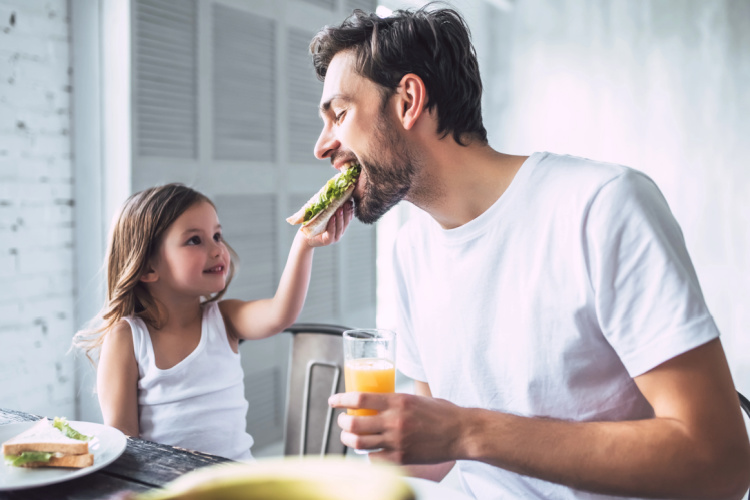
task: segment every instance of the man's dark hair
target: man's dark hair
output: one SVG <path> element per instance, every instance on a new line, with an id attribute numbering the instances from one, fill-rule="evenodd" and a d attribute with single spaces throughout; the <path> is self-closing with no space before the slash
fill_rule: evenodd
<path id="1" fill-rule="evenodd" d="M 396 10 L 391 16 L 384 18 L 357 9 L 339 26 L 326 26 L 311 40 L 310 49 L 318 78 L 324 81 L 329 64 L 334 56 L 342 51 L 351 50 L 355 57 L 355 71 L 384 88 L 384 97 L 392 96 L 404 75 L 410 73 L 418 75 L 424 82 L 428 95 L 427 110 L 437 107 L 438 133 L 444 137 L 450 133 L 458 144 L 467 145 L 461 140 L 466 136 L 487 143 L 487 132 L 482 122 L 481 109 L 482 86 L 475 49 L 471 43 L 470 31 L 463 17 L 453 9 L 447 8 L 430 10 L 431 3 L 417 10 Z"/>

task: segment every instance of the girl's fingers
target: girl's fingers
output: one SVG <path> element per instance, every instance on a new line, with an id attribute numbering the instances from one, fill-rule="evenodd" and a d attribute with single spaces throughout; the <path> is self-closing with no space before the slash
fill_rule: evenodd
<path id="1" fill-rule="evenodd" d="M 345 218 L 344 207 L 341 207 L 340 211 L 337 211 L 337 231 L 336 240 L 338 241 L 343 234 L 346 225 Z"/>

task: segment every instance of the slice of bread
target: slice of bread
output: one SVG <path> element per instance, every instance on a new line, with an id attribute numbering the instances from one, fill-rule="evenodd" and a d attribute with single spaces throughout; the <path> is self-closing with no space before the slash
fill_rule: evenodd
<path id="1" fill-rule="evenodd" d="M 34 468 L 41 467 L 58 467 L 81 468 L 91 466 L 94 462 L 94 458 L 93 454 L 85 453 L 86 454 L 66 455 L 59 457 L 54 456 L 47 462 L 30 462 L 20 466 L 22 467 Z"/>
<path id="2" fill-rule="evenodd" d="M 87 441 L 82 441 L 70 438 L 64 435 L 61 431 L 54 427 L 48 419 L 44 418 L 30 428 L 16 436 L 4 442 L 2 446 L 4 455 L 18 455 L 25 451 L 34 451 L 58 453 L 62 453 L 68 455 L 77 455 L 88 454 L 89 450 Z"/>
<path id="3" fill-rule="evenodd" d="M 316 236 L 324 232 L 327 228 L 328 223 L 331 217 L 335 214 L 336 210 L 349 200 L 352 196 L 354 190 L 354 186 L 352 186 L 343 193 L 341 197 L 331 202 L 329 206 L 318 214 L 305 224 L 302 226 L 301 230 L 308 238 Z"/>

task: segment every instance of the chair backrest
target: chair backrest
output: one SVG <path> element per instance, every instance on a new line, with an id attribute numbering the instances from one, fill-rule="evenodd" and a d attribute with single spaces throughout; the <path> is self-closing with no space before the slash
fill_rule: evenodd
<path id="1" fill-rule="evenodd" d="M 344 370 L 342 333 L 350 328 L 341 326 L 313 323 L 296 323 L 286 330 L 292 334 L 292 342 L 289 367 L 289 382 L 287 399 L 284 444 L 284 455 L 309 455 L 346 454 L 346 447 L 341 443 L 336 420 L 338 414 L 345 410 L 334 410 L 328 406 L 327 400 L 332 394 L 344 391 Z"/>
<path id="2" fill-rule="evenodd" d="M 742 394 L 738 391 L 738 395 L 741 407 L 747 415 L 749 419 L 750 417 L 750 401 Z"/>

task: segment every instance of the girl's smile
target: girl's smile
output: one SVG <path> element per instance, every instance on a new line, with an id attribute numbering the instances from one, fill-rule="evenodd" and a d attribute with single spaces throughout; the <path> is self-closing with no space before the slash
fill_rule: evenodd
<path id="1" fill-rule="evenodd" d="M 225 274 L 226 269 L 224 264 L 223 264 L 204 270 L 204 273 L 212 273 L 210 274 L 218 273 Z"/>

